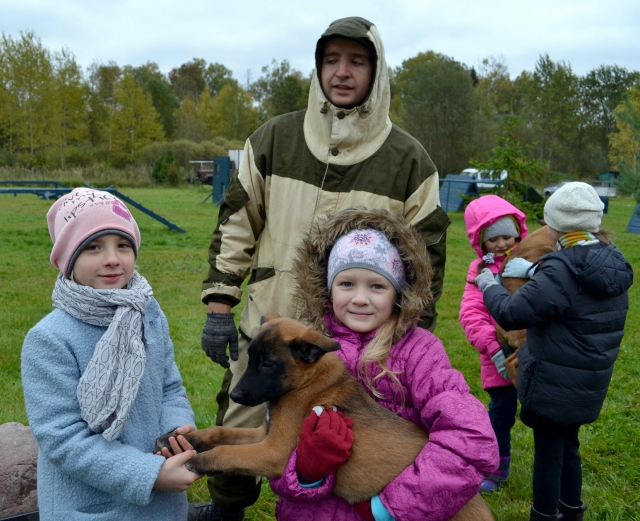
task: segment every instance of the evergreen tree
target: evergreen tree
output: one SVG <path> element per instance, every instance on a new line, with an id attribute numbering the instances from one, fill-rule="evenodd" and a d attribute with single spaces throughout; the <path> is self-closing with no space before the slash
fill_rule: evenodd
<path id="1" fill-rule="evenodd" d="M 489 173 L 495 177 L 503 171 L 507 171 L 508 175 L 503 184 L 503 197 L 511 202 L 521 203 L 522 197 L 517 195 L 524 190 L 513 190 L 517 187 L 512 183 L 518 183 L 528 185 L 534 185 L 540 181 L 545 171 L 544 163 L 538 159 L 529 159 L 533 154 L 535 143 L 526 145 L 522 144 L 515 134 L 522 122 L 517 118 L 513 116 L 506 121 L 503 133 L 498 139 L 498 144 L 492 151 L 491 157 L 486 161 L 469 161 L 478 169 Z"/>

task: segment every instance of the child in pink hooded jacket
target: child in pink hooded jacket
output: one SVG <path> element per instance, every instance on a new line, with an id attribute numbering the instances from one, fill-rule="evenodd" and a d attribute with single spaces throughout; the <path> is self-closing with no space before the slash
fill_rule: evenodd
<path id="1" fill-rule="evenodd" d="M 471 394 L 462 374 L 452 368 L 442 343 L 430 332 L 417 326 L 417 319 L 431 298 L 429 287 L 432 273 L 424 243 L 415 229 L 406 224 L 403 218 L 382 210 L 349 209 L 329 218 L 313 230 L 300 248 L 295 267 L 297 274 L 299 311 L 303 320 L 340 343 L 342 349 L 336 352 L 351 372 L 377 402 L 402 417 L 426 429 L 431 437 L 416 460 L 374 497 L 353 506 L 332 493 L 336 468 L 348 457 L 350 420 L 332 411 L 323 411 L 318 418 L 313 412 L 305 423 L 312 422 L 323 438 L 310 442 L 304 425 L 298 449 L 293 451 L 283 476 L 269 479 L 273 490 L 279 497 L 275 516 L 279 521 L 442 520 L 450 519 L 478 492 L 482 480 L 498 467 L 497 445 L 485 407 Z M 327 461 L 337 459 L 338 463 L 318 471 Z M 335 438 L 336 452 L 326 446 Z M 333 435 L 329 431 L 329 423 L 335 425 Z"/>
<path id="2" fill-rule="evenodd" d="M 481 364 L 481 377 L 483 388 L 490 395 L 489 416 L 498 441 L 500 453 L 500 466 L 497 472 L 483 481 L 481 491 L 485 493 L 492 493 L 507 480 L 511 459 L 511 429 L 515 423 L 517 408 L 517 393 L 504 367 L 505 356 L 496 338 L 495 323 L 484 304 L 482 292 L 474 283 L 474 279 L 484 267 L 489 268 L 494 275 L 498 273 L 506 256 L 510 250 L 516 247 L 518 242 L 527 235 L 526 217 L 522 212 L 502 198 L 494 195 L 486 195 L 470 202 L 465 211 L 464 216 L 467 232 L 471 245 L 479 256 L 470 264 L 460 308 L 460 322 L 468 340 L 479 352 Z"/>

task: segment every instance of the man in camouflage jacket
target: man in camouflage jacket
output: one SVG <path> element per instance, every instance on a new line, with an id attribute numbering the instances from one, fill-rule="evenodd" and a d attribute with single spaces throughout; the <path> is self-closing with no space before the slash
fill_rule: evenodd
<path id="1" fill-rule="evenodd" d="M 318 41 L 315 54 L 316 72 L 312 78 L 307 109 L 275 117 L 263 125 L 247 139 L 238 173 L 233 177 L 220 209 L 209 252 L 210 272 L 203 283 L 201 297 L 209 311 L 202 338 L 203 349 L 216 362 L 229 368 L 226 345 L 230 345 L 231 363 L 218 396 L 218 425 L 256 427 L 264 420 L 264 407 L 247 408 L 229 401 L 229 393 L 246 368 L 248 343 L 259 329 L 261 316 L 272 313 L 299 318 L 299 304 L 292 297 L 292 259 L 296 246 L 319 218 L 349 207 L 383 208 L 405 217 L 424 237 L 434 271 L 432 287 L 434 307 L 425 310 L 420 324 L 433 331 L 436 320 L 435 303 L 441 294 L 444 278 L 446 231 L 450 221 L 439 203 L 439 182 L 436 168 L 423 147 L 417 140 L 392 123 L 389 118 L 390 86 L 382 42 L 376 27 L 365 19 L 354 17 L 334 21 Z M 216 476 L 208 482 L 216 513 L 206 519 L 222 519 L 221 511 L 231 518 L 241 519 L 241 509 L 255 502 L 259 494 L 259 482 L 247 477 Z M 242 314 L 238 339 L 230 309 L 241 301 L 241 285 L 250 272 L 247 301 Z"/>

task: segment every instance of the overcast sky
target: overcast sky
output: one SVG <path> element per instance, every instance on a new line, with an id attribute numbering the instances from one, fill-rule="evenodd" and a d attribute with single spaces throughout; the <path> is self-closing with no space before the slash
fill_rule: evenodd
<path id="1" fill-rule="evenodd" d="M 378 27 L 385 45 L 388 64 L 394 67 L 423 51 L 434 50 L 476 69 L 483 58 L 493 56 L 503 60 L 513 79 L 524 70 L 533 71 L 540 55 L 547 52 L 552 60 L 569 62 L 575 74 L 582 75 L 601 65 L 618 65 L 631 70 L 640 70 L 640 0 L 483 0 L 385 0 L 323 0 L 317 1 L 241 0 L 0 0 L 0 32 L 17 39 L 21 31 L 33 30 L 50 51 L 68 48 L 85 69 L 94 61 L 137 66 L 150 61 L 156 62 L 164 73 L 196 57 L 226 65 L 243 85 L 261 75 L 261 68 L 273 61 L 287 59 L 293 67 L 307 74 L 312 71 L 315 42 L 332 20 L 353 15 L 367 18 Z"/>

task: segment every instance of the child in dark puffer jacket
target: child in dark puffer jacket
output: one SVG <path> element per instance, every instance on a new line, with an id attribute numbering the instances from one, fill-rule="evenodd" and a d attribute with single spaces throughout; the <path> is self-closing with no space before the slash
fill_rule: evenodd
<path id="1" fill-rule="evenodd" d="M 530 276 L 531 280 L 511 296 L 495 279 L 490 270 L 483 270 L 474 280 L 484 294 L 484 301 L 491 315 L 506 330 L 527 329 L 527 341 L 518 352 L 519 364 L 517 386 L 522 421 L 533 429 L 535 450 L 533 477 L 533 502 L 530 521 L 562 519 L 566 521 L 582 520 L 586 506 L 581 499 L 582 477 L 578 433 L 580 426 L 596 420 L 603 405 L 623 335 L 628 306 L 628 290 L 633 281 L 632 267 L 600 228 L 604 205 L 592 186 L 579 182 L 572 182 L 563 186 L 548 199 L 544 211 L 550 239 L 557 241 L 559 251 L 543 256 L 535 266 L 523 259 L 509 265 L 503 276 L 523 277 Z"/>

